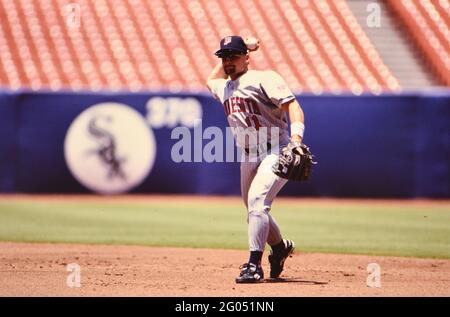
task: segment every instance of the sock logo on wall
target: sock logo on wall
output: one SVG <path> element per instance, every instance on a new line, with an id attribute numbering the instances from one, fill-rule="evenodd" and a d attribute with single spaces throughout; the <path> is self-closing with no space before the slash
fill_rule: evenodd
<path id="1" fill-rule="evenodd" d="M 82 185 L 95 192 L 106 194 L 116 194 L 126 192 L 139 185 L 149 174 L 153 166 L 156 154 L 156 142 L 152 131 L 141 114 L 124 104 L 110 102 L 93 105 L 81 113 L 72 123 L 66 135 L 64 150 L 67 164 L 72 174 Z"/>

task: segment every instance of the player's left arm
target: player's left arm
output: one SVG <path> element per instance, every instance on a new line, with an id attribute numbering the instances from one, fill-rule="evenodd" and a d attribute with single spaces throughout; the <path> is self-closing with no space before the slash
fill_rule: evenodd
<path id="1" fill-rule="evenodd" d="M 291 141 L 300 143 L 302 142 L 305 128 L 304 123 L 304 113 L 300 105 L 294 97 L 293 99 L 282 104 L 281 107 L 284 111 L 288 112 L 289 117 L 291 125 Z"/>

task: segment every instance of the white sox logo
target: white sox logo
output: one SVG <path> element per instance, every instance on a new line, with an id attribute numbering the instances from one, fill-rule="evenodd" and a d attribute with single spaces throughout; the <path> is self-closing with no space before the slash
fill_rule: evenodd
<path id="1" fill-rule="evenodd" d="M 91 135 L 98 140 L 98 144 L 97 148 L 88 150 L 88 154 L 97 154 L 102 163 L 106 165 L 108 169 L 108 178 L 113 179 L 114 177 L 118 177 L 124 180 L 126 179 L 126 175 L 123 170 L 122 165 L 126 160 L 126 158 L 117 158 L 117 147 L 115 138 L 113 134 L 106 130 L 98 126 L 97 122 L 99 119 L 103 119 L 108 122 L 112 122 L 112 118 L 109 116 L 101 118 L 95 117 L 91 119 L 88 126 L 88 130 Z"/>
<path id="2" fill-rule="evenodd" d="M 113 194 L 126 192 L 138 185 L 145 179 L 153 167 L 156 151 L 156 142 L 152 131 L 142 115 L 126 105 L 117 103 L 103 103 L 89 107 L 78 116 L 71 125 L 67 133 L 65 143 L 65 156 L 68 167 L 75 178 L 83 185 L 93 191 L 106 194 Z"/>

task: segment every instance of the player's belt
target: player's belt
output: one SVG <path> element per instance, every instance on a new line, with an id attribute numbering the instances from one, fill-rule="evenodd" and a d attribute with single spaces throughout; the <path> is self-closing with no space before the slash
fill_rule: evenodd
<path id="1" fill-rule="evenodd" d="M 265 148 L 261 145 L 257 147 L 249 148 L 244 148 L 244 152 L 245 151 L 247 155 L 254 154 L 255 154 L 258 156 L 261 154 L 268 152 L 271 150 L 272 146 L 270 143 L 266 143 L 266 148 Z"/>

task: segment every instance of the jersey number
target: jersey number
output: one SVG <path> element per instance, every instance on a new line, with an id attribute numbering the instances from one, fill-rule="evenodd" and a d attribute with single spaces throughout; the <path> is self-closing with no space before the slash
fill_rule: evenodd
<path id="1" fill-rule="evenodd" d="M 248 128 L 249 127 L 253 126 L 258 131 L 261 126 L 257 117 L 258 116 L 253 115 L 245 118 L 245 120 Z"/>

